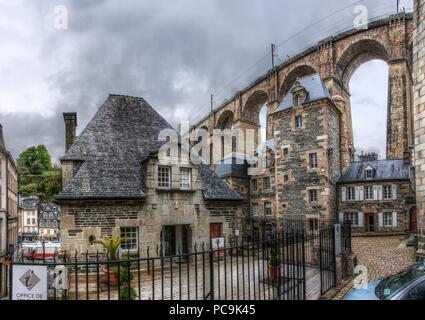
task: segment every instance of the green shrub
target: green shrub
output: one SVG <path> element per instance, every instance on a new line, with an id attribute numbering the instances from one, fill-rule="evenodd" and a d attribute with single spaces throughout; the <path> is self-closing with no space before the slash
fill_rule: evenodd
<path id="1" fill-rule="evenodd" d="M 127 285 L 124 285 L 120 286 L 120 300 L 135 300 L 137 297 L 137 293 L 135 289 Z"/>

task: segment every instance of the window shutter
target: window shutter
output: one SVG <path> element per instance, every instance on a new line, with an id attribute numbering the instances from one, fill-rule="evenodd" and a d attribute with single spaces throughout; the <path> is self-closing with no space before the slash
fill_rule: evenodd
<path id="1" fill-rule="evenodd" d="M 382 229 L 383 225 L 383 213 L 381 212 L 378 213 L 378 217 L 379 227 L 381 227 Z"/>
<path id="2" fill-rule="evenodd" d="M 373 200 L 378 200 L 378 187 L 379 186 L 375 185 L 373 187 Z"/>
<path id="3" fill-rule="evenodd" d="M 359 197 L 360 195 L 359 199 L 360 201 L 364 201 L 364 186 L 360 186 L 359 189 Z"/>
<path id="4" fill-rule="evenodd" d="M 355 201 L 359 201 L 360 199 L 359 188 L 357 185 L 355 188 Z"/>
<path id="5" fill-rule="evenodd" d="M 347 198 L 346 195 L 347 197 L 346 192 L 346 187 L 342 187 L 341 191 L 342 189 L 342 201 L 345 202 Z"/>
<path id="6" fill-rule="evenodd" d="M 383 200 L 383 187 L 384 186 L 380 185 L 378 187 L 378 200 Z"/>
<path id="7" fill-rule="evenodd" d="M 392 217 L 392 223 L 393 227 L 397 227 L 397 212 L 393 212 Z"/>
<path id="8" fill-rule="evenodd" d="M 342 213 L 339 213 L 339 223 L 342 224 L 344 223 L 344 213 L 340 212 Z"/>
<path id="9" fill-rule="evenodd" d="M 397 185 L 392 185 L 392 200 L 397 200 Z"/>
<path id="10" fill-rule="evenodd" d="M 364 223 L 364 216 L 363 212 L 359 212 L 358 215 L 358 227 L 363 227 Z"/>

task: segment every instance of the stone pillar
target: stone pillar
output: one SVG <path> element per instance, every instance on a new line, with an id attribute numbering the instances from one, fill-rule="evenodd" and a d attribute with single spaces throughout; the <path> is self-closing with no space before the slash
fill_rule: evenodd
<path id="1" fill-rule="evenodd" d="M 77 113 L 63 113 L 63 115 L 65 123 L 65 153 L 67 152 L 69 148 L 73 145 L 76 139 L 77 116 Z"/>
<path id="2" fill-rule="evenodd" d="M 418 242 L 419 242 L 417 254 L 418 258 L 425 259 L 425 63 L 425 0 L 415 0 L 414 13 L 414 34 L 413 57 L 414 101 L 414 133 L 415 139 L 416 193 L 416 197 L 418 212 Z"/>
<path id="3" fill-rule="evenodd" d="M 348 167 L 353 157 L 352 154 L 353 147 L 352 142 L 351 112 L 350 112 L 345 99 L 339 95 L 333 96 L 334 101 L 341 113 L 340 122 L 340 156 L 341 172 L 344 172 Z"/>
<path id="4" fill-rule="evenodd" d="M 393 160 L 398 159 L 403 159 L 404 153 L 409 151 L 409 128 L 408 119 L 409 115 L 408 96 L 408 85 L 409 73 L 407 64 L 407 60 L 400 60 L 396 61 L 389 61 L 388 65 L 389 65 L 388 103 L 387 124 L 387 159 Z"/>
<path id="5" fill-rule="evenodd" d="M 387 159 L 403 159 L 404 153 L 409 151 L 409 147 L 412 142 L 412 136 L 409 122 L 410 112 L 410 92 L 409 88 L 411 87 L 406 47 L 407 47 L 406 39 L 407 37 L 406 18 L 404 14 L 399 14 L 391 18 L 389 24 L 389 36 L 391 44 L 388 63 L 389 71 L 388 98 L 387 143 Z"/>

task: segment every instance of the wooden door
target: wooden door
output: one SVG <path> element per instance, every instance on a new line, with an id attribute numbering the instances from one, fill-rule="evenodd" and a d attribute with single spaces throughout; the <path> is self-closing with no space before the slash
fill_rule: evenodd
<path id="1" fill-rule="evenodd" d="M 413 232 L 416 232 L 417 230 L 417 209 L 418 208 L 414 207 L 410 210 L 409 217 L 409 230 Z"/>
<path id="2" fill-rule="evenodd" d="M 210 226 L 210 241 L 215 238 L 218 238 L 222 237 L 222 223 L 211 223 Z M 218 251 L 214 252 L 214 257 L 217 258 L 223 258 L 225 255 L 225 250 L 216 250 Z M 212 241 L 211 243 L 211 247 L 213 247 L 212 245 Z"/>
<path id="3" fill-rule="evenodd" d="M 210 239 L 222 237 L 222 223 L 211 223 L 210 226 Z"/>

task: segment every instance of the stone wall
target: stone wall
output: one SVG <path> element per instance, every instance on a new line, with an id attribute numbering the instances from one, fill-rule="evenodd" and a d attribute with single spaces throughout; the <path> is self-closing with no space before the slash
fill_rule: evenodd
<path id="1" fill-rule="evenodd" d="M 170 190 L 159 189 L 156 183 L 158 160 L 152 158 L 147 162 L 145 181 L 147 197 L 145 200 L 121 201 L 116 200 L 80 201 L 61 201 L 61 239 L 63 250 L 93 253 L 103 248 L 98 245 L 90 244 L 90 240 L 97 239 L 101 237 L 112 237 L 120 235 L 120 227 L 138 227 L 139 246 L 142 254 L 146 253 L 146 247 L 155 248 L 161 245 L 161 234 L 163 227 L 172 225 L 188 227 L 190 231 L 189 250 L 193 250 L 195 244 L 205 244 L 205 249 L 209 248 L 210 228 L 210 223 L 221 223 L 223 234 L 227 244 L 234 239 L 235 230 L 243 231 L 237 219 L 243 215 L 241 202 L 206 202 L 203 198 L 199 167 L 192 166 L 192 187 L 188 190 L 179 189 L 180 184 L 179 167 L 172 166 L 172 185 Z"/>
<path id="2" fill-rule="evenodd" d="M 363 226 L 353 226 L 353 232 L 360 233 L 366 232 L 365 225 L 366 213 L 375 215 L 374 216 L 375 233 L 403 233 L 409 231 L 409 216 L 410 206 L 405 204 L 405 199 L 411 196 L 411 187 L 409 181 L 402 182 L 398 181 L 389 181 L 384 183 L 380 182 L 356 183 L 338 184 L 338 213 L 355 213 L 364 212 L 364 221 Z M 341 192 L 342 187 L 352 187 L 354 188 L 360 186 L 373 188 L 374 185 L 397 185 L 396 189 L 397 199 L 391 200 L 372 200 L 342 201 Z M 397 212 L 397 227 L 379 227 L 378 213 L 382 213 L 386 212 L 390 213 Z"/>
<path id="3" fill-rule="evenodd" d="M 416 183 L 416 198 L 418 210 L 418 233 L 419 247 L 417 252 L 419 257 L 425 258 L 425 170 L 425 0 L 415 0 L 414 17 L 414 42 L 413 49 L 414 93 L 415 106 L 414 109 L 415 147 Z"/>
<path id="4" fill-rule="evenodd" d="M 275 127 L 278 133 L 275 138 L 277 147 L 276 168 L 276 190 L 279 201 L 279 210 L 283 210 L 290 214 L 318 214 L 318 209 L 326 217 L 331 218 L 335 213 L 335 184 L 340 172 L 339 125 L 339 114 L 335 107 L 328 102 L 324 100 L 305 105 L 299 108 L 292 108 L 275 115 Z M 310 168 L 309 157 L 311 153 L 317 153 L 318 163 L 318 168 Z M 295 115 L 303 115 L 303 128 L 294 128 L 294 121 Z M 318 198 L 316 203 L 309 203 L 309 190 L 317 190 Z M 286 155 L 283 149 L 289 149 Z"/>

